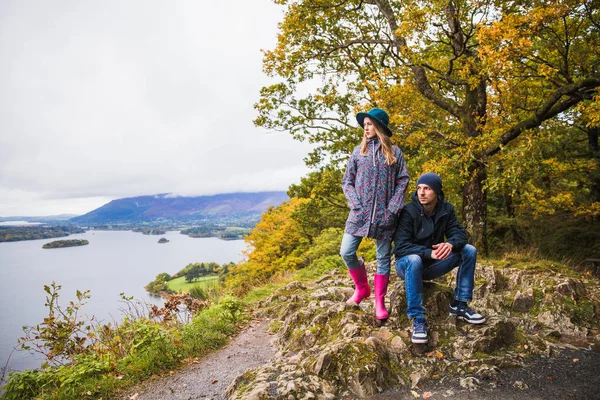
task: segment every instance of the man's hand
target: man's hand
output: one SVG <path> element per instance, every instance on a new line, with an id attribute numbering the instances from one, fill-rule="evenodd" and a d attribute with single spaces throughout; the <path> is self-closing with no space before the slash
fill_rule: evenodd
<path id="1" fill-rule="evenodd" d="M 432 246 L 433 250 L 431 254 L 432 259 L 440 260 L 444 260 L 445 259 L 451 254 L 452 250 L 453 247 L 451 243 L 445 242 L 443 243 L 437 244 Z"/>

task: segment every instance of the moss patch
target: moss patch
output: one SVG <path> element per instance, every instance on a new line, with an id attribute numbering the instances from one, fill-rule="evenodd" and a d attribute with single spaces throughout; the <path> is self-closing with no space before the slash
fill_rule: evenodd
<path id="1" fill-rule="evenodd" d="M 564 306 L 569 313 L 571 318 L 571 322 L 577 325 L 583 326 L 587 328 L 599 328 L 599 323 L 596 314 L 594 303 L 585 299 L 580 300 L 576 302 L 568 296 L 563 296 Z"/>

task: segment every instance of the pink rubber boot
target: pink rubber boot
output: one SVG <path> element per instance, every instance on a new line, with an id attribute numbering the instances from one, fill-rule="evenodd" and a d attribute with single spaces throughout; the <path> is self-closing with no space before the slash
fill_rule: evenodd
<path id="1" fill-rule="evenodd" d="M 352 297 L 346 301 L 347 304 L 356 306 L 364 299 L 370 297 L 370 288 L 368 282 L 366 270 L 365 265 L 363 260 L 359 267 L 355 269 L 348 270 L 355 284 L 355 291 Z"/>
<path id="2" fill-rule="evenodd" d="M 385 306 L 385 297 L 387 293 L 387 288 L 389 279 L 389 275 L 385 274 L 374 274 L 374 284 L 375 306 L 375 312 L 377 320 L 387 320 L 389 316 L 388 312 Z"/>

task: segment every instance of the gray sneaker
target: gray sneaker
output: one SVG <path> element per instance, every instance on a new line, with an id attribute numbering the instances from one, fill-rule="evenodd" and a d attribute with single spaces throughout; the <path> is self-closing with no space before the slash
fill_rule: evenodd
<path id="1" fill-rule="evenodd" d="M 427 343 L 428 341 L 427 324 L 425 320 L 419 321 L 415 319 L 412 324 L 412 337 L 411 339 L 413 343 Z"/>
<path id="2" fill-rule="evenodd" d="M 451 303 L 450 308 L 450 315 L 455 315 L 459 319 L 461 319 L 469 323 L 474 324 L 482 324 L 486 321 L 485 317 L 470 308 L 465 304 L 460 304 L 454 307 Z"/>

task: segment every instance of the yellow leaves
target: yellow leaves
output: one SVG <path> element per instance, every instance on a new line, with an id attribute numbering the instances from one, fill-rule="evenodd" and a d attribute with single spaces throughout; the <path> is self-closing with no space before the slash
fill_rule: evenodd
<path id="1" fill-rule="evenodd" d="M 548 78 L 553 77 L 559 71 L 558 69 L 545 64 L 540 64 L 537 66 L 537 70 L 539 74 Z"/>
<path id="2" fill-rule="evenodd" d="M 438 350 L 434 350 L 427 353 L 426 354 L 427 357 L 435 357 L 441 360 L 444 359 L 444 356 L 442 352 Z"/>
<path id="3" fill-rule="evenodd" d="M 402 5 L 398 13 L 401 20 L 397 21 L 398 27 L 395 33 L 397 37 L 406 38 L 408 41 L 415 40 L 417 35 L 426 30 L 430 23 L 431 15 L 431 8 L 428 7 L 426 3 L 422 3 L 411 1 L 405 1 Z"/>
<path id="4" fill-rule="evenodd" d="M 596 219 L 600 217 L 600 202 L 594 202 L 590 204 L 590 205 L 578 207 L 579 208 L 575 211 L 575 215 L 584 217 L 589 220 Z"/>
<path id="5" fill-rule="evenodd" d="M 485 187 L 493 200 L 509 195 L 517 210 L 528 215 L 542 215 L 565 209 L 573 211 L 588 203 L 583 188 L 589 188 L 589 172 L 599 167 L 585 158 L 585 148 L 566 138 L 577 133 L 563 131 L 572 123 L 588 127 L 600 125 L 600 97 L 582 103 L 574 110 L 544 122 L 541 128 L 523 132 L 490 158 L 485 154 L 499 145 L 500 138 L 521 122 L 530 119 L 558 88 L 571 80 L 576 81 L 595 70 L 600 52 L 600 35 L 582 10 L 580 0 L 557 0 L 526 2 L 490 2 L 475 0 L 457 3 L 456 19 L 464 32 L 476 32 L 460 49 L 460 34 L 453 37 L 448 0 L 409 0 L 392 2 L 397 28 L 393 33 L 376 2 L 314 0 L 278 1 L 286 7 L 276 48 L 265 53 L 265 71 L 282 76 L 285 88 L 261 91 L 257 124 L 273 129 L 288 131 L 297 139 L 305 139 L 320 146 L 310 160 L 313 166 L 329 158 L 342 160 L 355 142 L 358 130 L 332 123 L 333 131 L 313 129 L 315 117 L 329 116 L 353 123 L 353 114 L 376 106 L 387 109 L 395 135 L 391 139 L 403 149 L 412 177 L 428 170 L 442 173 L 450 193 L 460 193 L 463 184 L 474 175 L 474 165 L 484 165 L 487 172 Z M 273 270 L 294 264 L 293 250 L 281 237 L 271 240 L 260 225 L 252 240 L 262 248 L 250 261 L 267 263 Z M 322 78 L 322 90 L 312 89 L 309 97 L 297 99 L 298 83 L 317 76 Z M 405 39 L 408 47 L 399 56 L 389 40 L 393 35 Z M 298 229 L 289 221 L 277 226 L 299 240 Z M 422 67 L 428 80 L 418 85 L 414 67 Z M 483 83 L 487 84 L 485 96 L 479 97 L 475 90 Z M 286 262 L 273 261 L 276 254 L 285 254 Z M 480 115 L 473 111 L 479 106 L 486 107 Z M 450 113 L 439 104 L 452 104 Z M 593 206 L 585 206 L 585 212 L 595 213 Z M 557 134 L 551 126 L 564 130 Z M 269 217 L 260 223 L 267 225 Z"/>
<path id="6" fill-rule="evenodd" d="M 301 260 L 293 251 L 307 245 L 308 241 L 302 232 L 296 221 L 292 218 L 292 214 L 301 206 L 311 200 L 307 199 L 293 198 L 275 208 L 270 209 L 261 215 L 261 219 L 256 225 L 254 230 L 245 239 L 251 249 L 246 255 L 249 260 L 231 268 L 231 276 L 226 283 L 227 286 L 242 292 L 260 282 L 266 282 L 269 278 L 279 271 L 295 269 Z"/>
<path id="7" fill-rule="evenodd" d="M 592 101 L 582 103 L 576 108 L 582 115 L 583 122 L 588 129 L 593 127 L 600 126 L 600 91 L 593 99 Z"/>
<path id="8" fill-rule="evenodd" d="M 477 30 L 477 34 L 479 45 L 477 50 L 479 57 L 489 74 L 493 76 L 504 75 L 511 72 L 515 66 L 514 61 L 518 60 L 520 55 L 528 52 L 533 45 L 531 38 L 531 31 L 525 29 L 527 16 L 512 14 L 502 15 L 501 20 L 494 22 L 489 25 L 480 25 Z"/>

